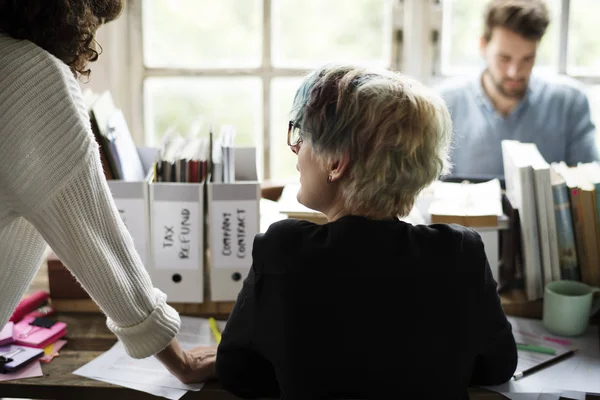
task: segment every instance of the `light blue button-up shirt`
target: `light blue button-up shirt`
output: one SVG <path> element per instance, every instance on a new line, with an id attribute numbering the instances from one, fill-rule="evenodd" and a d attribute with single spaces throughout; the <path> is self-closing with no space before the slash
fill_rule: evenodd
<path id="1" fill-rule="evenodd" d="M 564 76 L 544 77 L 532 76 L 525 96 L 511 114 L 505 117 L 497 112 L 488 96 L 484 92 L 481 83 L 481 73 L 474 78 L 448 81 L 438 87 L 438 91 L 447 103 L 452 117 L 454 134 L 451 158 L 453 165 L 452 176 L 466 178 L 483 178 L 504 177 L 501 146 L 501 140 L 510 139 L 536 144 L 540 152 L 548 163 L 564 161 L 569 165 L 575 165 L 579 162 L 588 162 L 600 159 L 596 141 L 596 130 L 591 118 L 589 102 L 579 82 Z"/>

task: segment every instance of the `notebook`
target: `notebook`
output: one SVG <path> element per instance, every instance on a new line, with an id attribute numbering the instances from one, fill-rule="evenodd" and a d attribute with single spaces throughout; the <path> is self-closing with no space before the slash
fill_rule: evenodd
<path id="1" fill-rule="evenodd" d="M 56 322 L 50 327 L 46 328 L 46 327 L 31 325 L 30 323 L 37 319 L 33 317 L 26 317 L 14 326 L 13 336 L 15 341 L 14 344 L 38 348 L 43 348 L 52 343 L 53 343 L 67 334 L 67 327 L 65 323 L 60 321 Z"/>

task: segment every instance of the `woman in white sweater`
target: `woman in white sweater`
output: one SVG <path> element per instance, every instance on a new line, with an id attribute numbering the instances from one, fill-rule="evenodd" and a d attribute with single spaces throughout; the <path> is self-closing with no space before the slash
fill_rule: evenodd
<path id="1" fill-rule="evenodd" d="M 215 349 L 207 347 L 184 351 L 174 338 L 180 326 L 179 314 L 166 303 L 166 295 L 154 287 L 134 248 L 133 241 L 120 218 L 101 168 L 98 147 L 92 134 L 86 109 L 76 77 L 89 74 L 88 63 L 97 59 L 93 36 L 100 24 L 117 18 L 123 6 L 121 0 L 0 0 L 0 327 L 5 324 L 39 268 L 47 242 L 107 316 L 107 325 L 123 343 L 129 355 L 137 359 L 154 355 L 177 377 L 184 382 L 198 382 L 214 376 Z"/>

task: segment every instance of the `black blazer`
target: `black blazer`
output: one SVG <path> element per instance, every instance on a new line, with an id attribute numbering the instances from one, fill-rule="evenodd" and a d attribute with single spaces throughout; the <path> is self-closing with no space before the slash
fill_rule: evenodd
<path id="1" fill-rule="evenodd" d="M 503 312 L 480 236 L 472 230 L 453 225 L 414 226 L 397 220 L 371 220 L 361 217 L 349 216 L 324 225 L 289 219 L 273 224 L 266 233 L 256 236 L 253 249 L 253 264 L 225 328 L 218 349 L 216 365 L 217 377 L 226 389 L 242 398 L 273 397 L 285 399 L 391 399 L 411 394 L 410 398 L 468 398 L 468 385 L 495 385 L 509 380 L 517 367 L 517 351 L 510 325 Z"/>

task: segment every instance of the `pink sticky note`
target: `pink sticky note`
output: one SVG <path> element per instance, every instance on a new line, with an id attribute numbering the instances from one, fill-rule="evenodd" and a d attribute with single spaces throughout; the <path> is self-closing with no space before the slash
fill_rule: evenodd
<path id="1" fill-rule="evenodd" d="M 57 352 L 68 342 L 65 340 L 58 340 L 58 341 L 54 343 L 53 351 Z"/>
<path id="2" fill-rule="evenodd" d="M 48 347 L 52 346 L 52 348 L 50 354 L 46 354 L 41 358 L 40 359 L 41 362 L 48 363 L 55 357 L 59 355 L 59 350 L 68 342 L 65 340 L 58 340 L 58 341 L 51 345 L 46 348 L 45 352 Z"/>
<path id="3" fill-rule="evenodd" d="M 0 381 L 5 381 L 43 376 L 43 371 L 42 373 L 41 365 L 39 361 L 34 361 L 29 364 L 25 366 L 14 372 L 5 374 L 0 374 Z"/>

